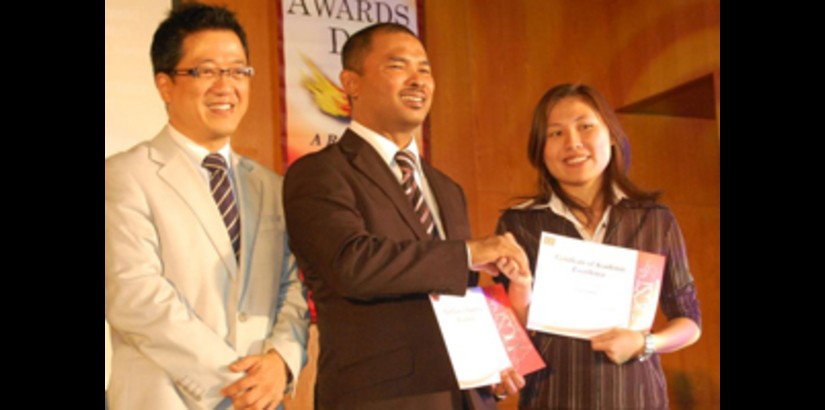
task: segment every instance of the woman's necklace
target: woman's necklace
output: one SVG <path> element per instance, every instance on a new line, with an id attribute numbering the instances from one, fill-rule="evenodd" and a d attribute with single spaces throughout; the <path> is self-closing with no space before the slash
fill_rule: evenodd
<path id="1" fill-rule="evenodd" d="M 586 211 L 576 210 L 572 211 L 573 215 L 582 225 L 589 234 L 593 235 L 604 212 L 604 207 L 598 206 L 592 206 L 585 209 L 593 216 L 588 220 Z"/>

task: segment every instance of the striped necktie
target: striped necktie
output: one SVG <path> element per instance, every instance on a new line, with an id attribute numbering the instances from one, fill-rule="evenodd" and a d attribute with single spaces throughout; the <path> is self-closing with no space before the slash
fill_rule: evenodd
<path id="1" fill-rule="evenodd" d="M 235 256 L 236 262 L 239 260 L 240 244 L 240 220 L 238 211 L 229 178 L 227 165 L 222 155 L 216 153 L 208 154 L 201 165 L 207 169 L 210 175 L 210 182 L 211 194 L 217 205 L 219 211 L 226 226 L 231 241 Z"/>
<path id="2" fill-rule="evenodd" d="M 416 168 L 416 163 L 414 154 L 405 150 L 399 150 L 395 156 L 396 161 L 402 171 L 401 188 L 411 201 L 414 209 L 421 223 L 425 228 L 428 235 L 433 239 L 438 238 L 437 228 L 434 222 L 433 216 L 424 198 L 423 193 L 416 183 L 414 175 Z"/>

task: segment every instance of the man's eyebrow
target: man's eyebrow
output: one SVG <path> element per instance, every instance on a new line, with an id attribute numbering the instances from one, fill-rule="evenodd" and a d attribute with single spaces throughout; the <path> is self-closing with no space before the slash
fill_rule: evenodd
<path id="1" fill-rule="evenodd" d="M 395 55 L 390 55 L 387 60 L 394 61 L 408 63 L 412 61 L 408 58 L 403 56 Z M 425 59 L 420 61 L 419 64 L 430 66 L 431 65 L 429 61 Z"/>

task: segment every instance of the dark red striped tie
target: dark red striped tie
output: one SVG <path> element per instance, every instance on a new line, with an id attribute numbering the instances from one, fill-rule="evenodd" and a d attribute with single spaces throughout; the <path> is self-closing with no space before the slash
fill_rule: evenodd
<path id="1" fill-rule="evenodd" d="M 234 196 L 232 190 L 227 165 L 222 155 L 214 153 L 208 155 L 204 160 L 202 166 L 207 169 L 210 174 L 210 183 L 211 193 L 226 226 L 234 251 L 236 262 L 239 260 L 240 242 L 240 219 Z"/>
<path id="2" fill-rule="evenodd" d="M 437 229 L 434 222 L 433 216 L 424 198 L 422 190 L 418 186 L 415 180 L 414 173 L 417 168 L 414 154 L 408 151 L 401 150 L 396 153 L 395 158 L 402 172 L 401 187 L 404 192 L 410 199 L 421 224 L 425 227 L 427 234 L 434 239 L 438 238 Z"/>

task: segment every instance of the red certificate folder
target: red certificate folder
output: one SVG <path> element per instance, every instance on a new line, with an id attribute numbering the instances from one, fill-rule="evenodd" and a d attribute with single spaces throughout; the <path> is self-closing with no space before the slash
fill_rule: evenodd
<path id="1" fill-rule="evenodd" d="M 526 331 L 517 318 L 510 305 L 506 291 L 501 284 L 497 284 L 481 288 L 484 294 L 503 344 L 514 369 L 521 375 L 526 375 L 547 366 L 533 345 Z"/>

